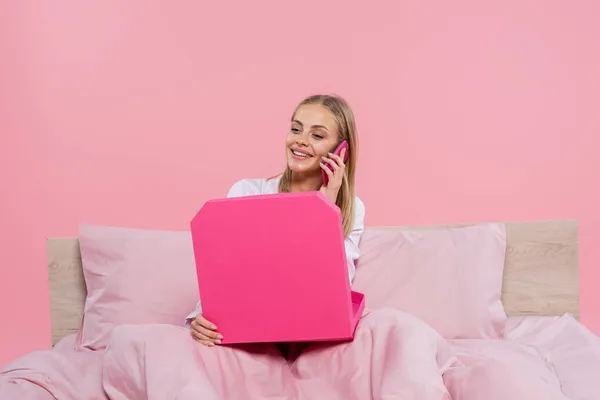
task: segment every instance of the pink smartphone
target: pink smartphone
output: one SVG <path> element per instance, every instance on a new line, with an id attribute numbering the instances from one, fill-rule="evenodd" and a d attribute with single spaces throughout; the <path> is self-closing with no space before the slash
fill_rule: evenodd
<path id="1" fill-rule="evenodd" d="M 342 150 L 346 148 L 345 154 L 343 160 L 344 163 L 346 163 L 348 159 L 348 145 L 347 141 L 343 140 L 334 151 L 333 153 L 339 156 L 340 155 Z M 328 176 L 326 172 L 322 170 L 321 172 L 322 172 L 323 185 L 326 186 L 328 185 Z M 328 164 L 324 164 L 332 171 L 333 171 L 333 168 Z"/>

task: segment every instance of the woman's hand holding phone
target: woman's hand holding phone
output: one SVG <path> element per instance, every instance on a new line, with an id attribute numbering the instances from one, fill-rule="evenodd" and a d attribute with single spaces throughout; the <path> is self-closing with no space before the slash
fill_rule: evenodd
<path id="1" fill-rule="evenodd" d="M 191 334 L 194 339 L 204 345 L 211 347 L 222 343 L 222 335 L 218 333 L 217 328 L 213 323 L 207 320 L 200 314 L 191 322 Z"/>
<path id="2" fill-rule="evenodd" d="M 328 175 L 328 183 L 323 185 L 320 190 L 321 192 L 335 204 L 336 203 L 338 194 L 342 184 L 345 173 L 345 167 L 344 159 L 346 155 L 347 149 L 343 147 L 339 155 L 332 153 L 328 153 L 329 157 L 323 157 L 321 161 L 321 169 Z"/>

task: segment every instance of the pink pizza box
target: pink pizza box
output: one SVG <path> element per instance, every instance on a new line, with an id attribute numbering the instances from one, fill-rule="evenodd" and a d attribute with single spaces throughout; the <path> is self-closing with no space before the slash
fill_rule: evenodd
<path id="1" fill-rule="evenodd" d="M 204 205 L 191 222 L 191 229 L 203 315 L 210 321 L 214 322 L 223 336 L 223 344 L 271 342 L 345 341 L 353 339 L 354 333 L 365 306 L 364 294 L 351 291 L 346 261 L 340 209 L 319 192 L 303 192 L 210 200 Z"/>

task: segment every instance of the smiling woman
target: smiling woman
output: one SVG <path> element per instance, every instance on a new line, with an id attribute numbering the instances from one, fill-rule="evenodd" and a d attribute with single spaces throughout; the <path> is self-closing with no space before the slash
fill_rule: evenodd
<path id="1" fill-rule="evenodd" d="M 339 97 L 327 95 L 314 95 L 302 101 L 292 114 L 290 130 L 286 137 L 285 146 L 287 165 L 282 174 L 268 179 L 244 179 L 235 183 L 228 193 L 228 197 L 234 197 L 293 192 L 315 191 L 319 190 L 331 201 L 339 206 L 341 211 L 349 279 L 352 284 L 355 271 L 355 263 L 359 256 L 358 245 L 364 229 L 364 220 L 365 210 L 362 202 L 355 194 L 354 186 L 356 161 L 357 135 L 353 113 L 346 101 Z M 187 316 L 186 325 L 196 340 L 208 346 L 220 344 L 222 338 L 215 325 L 203 318 L 201 305 L 199 301 L 195 311 Z M 348 147 L 339 155 L 330 153 L 343 141 L 347 141 Z M 322 171 L 328 175 L 328 182 L 324 185 Z M 347 152 L 347 163 L 342 162 Z"/>
<path id="2" fill-rule="evenodd" d="M 321 190 L 329 199 L 340 207 L 342 213 L 345 235 L 349 234 L 353 226 L 355 192 L 354 187 L 357 156 L 357 135 L 354 114 L 346 101 L 337 96 L 315 95 L 306 99 L 299 104 L 291 119 L 291 128 L 286 140 L 286 147 L 288 163 L 279 183 L 279 192 L 291 192 Z M 338 155 L 330 153 L 344 140 L 349 145 Z M 320 170 L 324 170 L 329 178 L 325 186 Z M 347 164 L 342 161 L 348 155 Z"/>

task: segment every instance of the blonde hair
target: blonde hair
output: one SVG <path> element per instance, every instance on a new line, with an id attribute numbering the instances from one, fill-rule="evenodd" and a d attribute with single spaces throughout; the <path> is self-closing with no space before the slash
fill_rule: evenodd
<path id="1" fill-rule="evenodd" d="M 309 104 L 318 104 L 328 109 L 337 121 L 339 143 L 345 139 L 348 143 L 348 160 L 346 163 L 345 173 L 339 193 L 335 204 L 340 208 L 342 217 L 344 237 L 348 236 L 352 230 L 354 222 L 355 196 L 355 175 L 357 160 L 358 139 L 354 116 L 353 112 L 347 102 L 339 96 L 327 95 L 313 95 L 303 100 L 296 108 L 292 117 L 292 121 L 299 107 Z M 285 170 L 281 176 L 278 187 L 279 192 L 286 193 L 291 191 L 292 172 L 287 165 Z"/>

